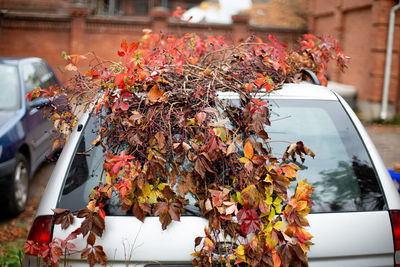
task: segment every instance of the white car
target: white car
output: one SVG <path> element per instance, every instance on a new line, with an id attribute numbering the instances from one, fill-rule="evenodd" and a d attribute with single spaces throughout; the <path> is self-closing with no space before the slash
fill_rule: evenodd
<path id="1" fill-rule="evenodd" d="M 380 157 L 362 125 L 354 113 L 341 97 L 324 87 L 307 83 L 300 84 L 285 84 L 282 89 L 273 92 L 267 99 L 271 108 L 271 117 L 272 125 L 267 130 L 272 140 L 294 142 L 301 140 L 316 153 L 315 159 L 307 158 L 299 174 L 300 178 L 307 178 L 309 183 L 315 187 L 313 198 L 315 203 L 308 218 L 314 244 L 308 254 L 310 267 L 400 266 L 400 197 Z M 204 236 L 204 228 L 209 222 L 193 210 L 182 216 L 180 222 L 173 221 L 164 232 L 161 228 L 158 217 L 147 217 L 143 223 L 134 217 L 121 213 L 118 205 L 109 204 L 106 208 L 106 228 L 101 240 L 108 258 L 108 264 L 114 266 L 124 266 L 128 263 L 132 266 L 190 266 L 194 249 L 194 239 L 198 236 Z M 61 208 L 79 211 L 87 205 L 89 192 L 98 182 L 98 177 L 102 167 L 103 149 L 100 145 L 86 154 L 78 153 L 87 151 L 97 134 L 94 130 L 95 119 L 86 114 L 80 120 L 63 151 L 42 198 L 29 238 L 32 239 L 57 237 L 64 238 L 71 232 L 60 229 L 60 225 L 53 226 L 51 218 L 53 208 Z M 88 265 L 79 255 L 70 256 L 69 264 L 73 266 Z M 273 142 L 273 152 L 284 152 L 288 142 Z M 233 102 L 238 101 L 238 95 L 231 93 L 220 93 L 221 99 L 229 99 Z M 36 257 L 27 255 L 24 259 L 24 266 L 35 265 Z M 86 241 L 76 240 L 77 246 L 82 248 L 86 245 Z M 76 227 L 68 228 L 73 230 L 79 226 L 78 220 L 75 220 Z"/>

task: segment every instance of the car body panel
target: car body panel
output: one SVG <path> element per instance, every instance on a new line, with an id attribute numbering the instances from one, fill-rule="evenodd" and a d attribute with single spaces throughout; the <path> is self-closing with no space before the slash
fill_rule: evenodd
<path id="1" fill-rule="evenodd" d="M 312 241 L 315 243 L 308 254 L 311 267 L 326 266 L 356 267 L 375 266 L 394 266 L 394 249 L 392 227 L 388 210 L 384 209 L 380 211 L 316 213 L 307 216 L 310 223 L 309 230 L 314 237 Z M 132 216 L 106 216 L 106 227 L 103 237 L 98 239 L 99 244 L 103 244 L 108 256 L 109 263 L 115 266 L 126 266 L 127 259 L 136 266 L 143 266 L 147 263 L 183 263 L 190 264 L 194 250 L 194 238 L 198 236 L 204 236 L 204 228 L 208 223 L 204 218 L 189 216 L 182 216 L 180 222 L 172 222 L 164 232 L 157 217 L 146 217 L 144 224 Z M 379 182 L 386 199 L 388 209 L 400 209 L 400 197 L 395 189 L 380 157 L 367 133 L 354 113 L 341 97 L 322 87 L 306 84 L 300 85 L 284 85 L 284 89 L 273 92 L 267 99 L 314 99 L 330 101 L 340 101 L 351 119 L 363 141 L 379 177 Z M 36 216 L 51 214 L 51 209 L 56 208 L 62 188 L 62 184 L 77 147 L 80 135 L 77 129 L 80 124 L 84 125 L 89 116 L 85 114 L 80 119 L 61 155 L 48 184 Z M 64 238 L 71 232 L 78 227 L 79 218 L 70 231 L 61 230 L 59 225 L 54 227 L 54 237 Z M 79 254 L 71 257 L 73 266 L 87 265 L 79 260 Z M 219 93 L 220 98 L 239 98 L 233 93 Z M 74 240 L 76 244 L 80 247 L 87 245 L 83 240 Z M 23 261 L 26 262 L 34 259 L 30 256 Z"/>
<path id="2" fill-rule="evenodd" d="M 24 81 L 22 67 L 27 64 L 36 64 L 43 66 L 43 70 L 51 77 L 52 84 L 57 85 L 60 83 L 54 73 L 44 60 L 37 58 L 28 58 L 0 57 L 0 64 L 10 66 L 16 69 L 15 76 L 19 81 L 14 83 L 15 87 L 18 92 L 13 96 L 18 96 L 18 102 L 12 107 L 7 105 L 0 109 L 0 143 L 1 149 L 0 158 L 0 162 L 8 166 L 8 170 L 0 170 L 0 182 L 2 186 L 2 191 L 8 193 L 0 195 L 1 201 L 9 202 L 9 191 L 12 186 L 14 178 L 14 172 L 17 162 L 15 159 L 21 153 L 27 162 L 29 171 L 29 177 L 32 177 L 37 168 L 51 151 L 52 142 L 50 136 L 51 131 L 53 127 L 50 119 L 45 117 L 43 111 L 34 107 L 30 107 L 27 100 L 25 100 L 26 90 Z M 7 81 L 4 81 L 3 85 L 8 85 Z"/>
<path id="3" fill-rule="evenodd" d="M 392 232 L 390 227 L 383 227 L 390 225 L 390 219 L 386 210 L 379 212 L 336 213 L 318 214 L 310 214 L 308 218 L 310 225 L 309 229 L 314 236 L 312 241 L 316 244 L 311 247 L 309 254 L 310 267 L 329 266 L 353 267 L 360 266 L 393 266 L 393 242 L 386 242 L 392 239 Z M 190 254 L 194 252 L 194 239 L 198 236 L 204 236 L 204 228 L 209 223 L 203 218 L 188 216 L 182 216 L 180 222 L 172 222 L 164 232 L 157 217 L 146 217 L 144 224 L 134 217 L 128 216 L 106 216 L 106 229 L 102 238 L 98 238 L 96 244 L 103 245 L 105 251 L 109 258 L 109 264 L 116 266 L 125 266 L 125 261 L 129 260 L 132 264 L 152 262 L 171 263 L 190 263 L 192 258 Z M 61 230 L 58 224 L 54 229 L 54 236 L 66 238 L 70 231 Z M 86 246 L 86 241 L 79 240 L 74 242 L 80 250 Z M 71 231 L 79 226 L 80 221 L 78 218 L 72 227 Z M 70 257 L 78 261 L 80 255 Z"/>

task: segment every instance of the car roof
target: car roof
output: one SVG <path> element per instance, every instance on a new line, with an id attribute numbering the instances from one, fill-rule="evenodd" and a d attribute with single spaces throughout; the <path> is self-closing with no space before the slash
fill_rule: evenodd
<path id="1" fill-rule="evenodd" d="M 306 82 L 302 82 L 298 84 L 292 83 L 283 84 L 282 88 L 277 90 L 273 90 L 273 91 L 264 95 L 268 98 L 279 99 L 279 98 L 294 99 L 306 99 L 325 100 L 329 100 L 338 101 L 338 98 L 334 92 L 324 86 L 316 85 Z M 218 92 L 218 97 L 225 99 L 235 99 L 239 98 L 239 94 L 232 92 Z M 261 97 L 265 94 L 260 94 Z"/>
<path id="2" fill-rule="evenodd" d="M 0 63 L 12 65 L 17 65 L 21 62 L 25 61 L 29 61 L 36 60 L 34 61 L 43 60 L 37 57 L 11 57 L 1 56 L 0 59 Z"/>

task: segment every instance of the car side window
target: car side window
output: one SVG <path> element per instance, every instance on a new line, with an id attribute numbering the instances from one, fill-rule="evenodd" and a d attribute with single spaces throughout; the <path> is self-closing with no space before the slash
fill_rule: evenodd
<path id="1" fill-rule="evenodd" d="M 48 67 L 42 62 L 35 62 L 34 64 L 33 62 L 34 69 L 35 67 L 36 74 L 38 77 L 40 84 L 39 86 L 42 88 L 50 88 L 48 87 L 53 86 L 57 85 L 57 82 L 55 78 L 54 73 L 50 71 Z"/>
<path id="2" fill-rule="evenodd" d="M 29 93 L 37 87 L 46 88 L 50 87 L 52 85 L 58 85 L 54 75 L 43 62 L 30 62 L 26 63 L 22 66 L 24 85 L 25 83 L 25 94 Z"/>
<path id="3" fill-rule="evenodd" d="M 25 87 L 25 94 L 29 93 L 37 87 L 40 86 L 40 82 L 39 78 L 36 74 L 35 69 L 32 63 L 25 63 L 22 67 L 23 76 L 23 80 Z"/>

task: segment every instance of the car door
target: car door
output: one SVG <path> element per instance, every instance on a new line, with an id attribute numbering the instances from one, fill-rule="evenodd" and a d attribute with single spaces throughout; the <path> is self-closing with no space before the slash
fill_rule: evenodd
<path id="1" fill-rule="evenodd" d="M 27 142 L 31 149 L 31 169 L 35 169 L 45 156 L 46 152 L 51 148 L 51 136 L 52 124 L 51 120 L 45 117 L 42 110 L 30 106 L 28 100 L 27 105 L 27 112 L 24 121 L 24 127 L 27 134 Z M 47 88 L 51 85 L 56 83 L 54 75 L 47 67 L 45 63 L 39 60 L 34 60 L 22 63 L 22 73 L 24 88 L 24 93 L 25 95 L 35 89 L 36 87 Z"/>

